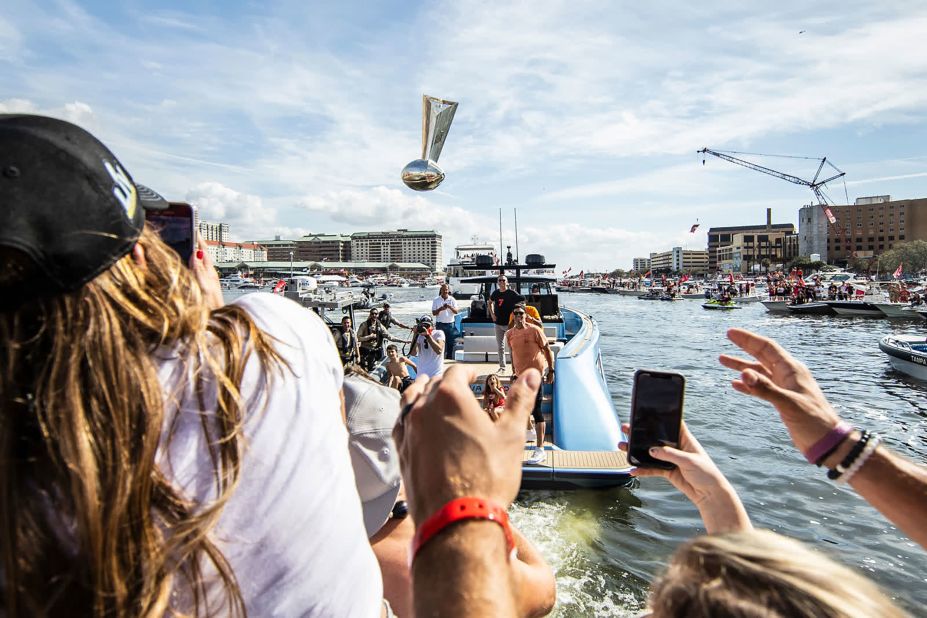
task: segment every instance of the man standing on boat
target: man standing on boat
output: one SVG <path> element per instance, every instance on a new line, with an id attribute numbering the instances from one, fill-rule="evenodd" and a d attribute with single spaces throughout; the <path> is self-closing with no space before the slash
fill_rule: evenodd
<path id="1" fill-rule="evenodd" d="M 403 329 L 408 330 L 410 327 L 403 324 L 393 317 L 391 313 L 390 305 L 388 302 L 384 302 L 379 314 L 379 320 L 384 327 L 388 329 L 395 325 Z"/>
<path id="2" fill-rule="evenodd" d="M 385 340 L 396 341 L 402 341 L 401 339 L 391 336 L 388 331 L 379 320 L 379 309 L 371 308 L 368 319 L 360 325 L 357 331 L 357 339 L 360 343 L 361 365 L 368 372 L 372 371 L 377 364 L 383 357 L 383 344 Z"/>
<path id="3" fill-rule="evenodd" d="M 495 334 L 497 342 L 498 356 L 498 362 L 501 373 L 506 368 L 505 353 L 505 340 L 506 332 L 509 328 L 509 319 L 516 304 L 525 302 L 525 298 L 515 291 L 508 288 L 508 281 L 505 274 L 500 274 L 497 280 L 498 289 L 492 292 L 488 306 L 490 317 L 495 326 Z"/>
<path id="4" fill-rule="evenodd" d="M 444 283 L 440 287 L 438 296 L 433 300 L 432 309 L 432 313 L 435 318 L 437 328 L 445 334 L 445 358 L 453 359 L 454 349 L 456 338 L 455 316 L 459 311 L 457 306 L 456 299 L 449 294 L 449 288 L 448 284 Z"/>
<path id="5" fill-rule="evenodd" d="M 514 326 L 506 332 L 505 336 L 511 349 L 513 368 L 513 382 L 516 377 L 529 369 L 534 368 L 544 375 L 545 364 L 548 369 L 545 379 L 546 384 L 552 384 L 554 379 L 554 359 L 547 339 L 542 329 L 526 322 L 526 304 L 520 303 L 513 308 Z M 544 439 L 546 431 L 546 424 L 541 409 L 543 387 L 539 388 L 537 394 L 532 416 L 535 422 L 536 440 L 536 456 L 531 460 L 538 463 L 544 460 Z"/>
<path id="6" fill-rule="evenodd" d="M 425 315 L 419 319 L 415 328 L 415 333 L 408 356 L 416 356 L 416 371 L 418 375 L 427 375 L 433 378 L 443 375 L 443 353 L 446 345 L 444 333 L 440 330 L 436 330 L 433 326 L 433 320 L 431 316 Z"/>

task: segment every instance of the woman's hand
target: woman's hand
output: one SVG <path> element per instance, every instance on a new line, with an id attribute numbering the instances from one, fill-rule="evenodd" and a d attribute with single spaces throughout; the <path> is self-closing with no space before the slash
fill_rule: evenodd
<path id="1" fill-rule="evenodd" d="M 749 518 L 736 492 L 683 422 L 681 426 L 679 449 L 666 446 L 652 447 L 649 453 L 653 458 L 675 464 L 674 469 L 640 467 L 633 469 L 631 475 L 639 477 L 662 477 L 667 479 L 698 508 L 707 532 L 711 534 L 753 529 Z M 622 431 L 630 436 L 630 425 L 622 424 Z M 619 444 L 620 450 L 627 451 L 627 442 Z"/>
<path id="2" fill-rule="evenodd" d="M 741 372 L 741 378 L 733 381 L 732 385 L 735 390 L 764 400 L 774 405 L 787 428 L 794 444 L 803 454 L 838 424 L 840 419 L 806 366 L 793 357 L 773 340 L 739 328 L 728 330 L 727 337 L 739 347 L 754 357 L 756 361 L 743 360 L 729 355 L 721 355 L 718 360 L 724 366 Z"/>
<path id="3" fill-rule="evenodd" d="M 196 237 L 196 249 L 190 259 L 189 267 L 202 291 L 203 298 L 210 311 L 220 308 L 225 304 L 218 275 L 207 248 L 206 242 L 198 231 Z"/>

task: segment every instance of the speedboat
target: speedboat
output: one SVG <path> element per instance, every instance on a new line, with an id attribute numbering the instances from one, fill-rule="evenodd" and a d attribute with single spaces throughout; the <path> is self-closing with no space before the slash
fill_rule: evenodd
<path id="1" fill-rule="evenodd" d="M 921 335 L 889 335 L 882 338 L 879 343 L 880 350 L 886 354 L 893 368 L 918 380 L 927 381 L 927 339 Z"/>
<path id="2" fill-rule="evenodd" d="M 580 311 L 560 305 L 550 277 L 524 274 L 529 269 L 554 269 L 555 265 L 529 263 L 492 266 L 495 274 L 463 279 L 461 283 L 479 285 L 480 293 L 456 315 L 456 327 L 461 334 L 453 360 L 445 360 L 445 365 L 463 364 L 475 370 L 477 378 L 470 386 L 477 398 L 482 398 L 484 384 L 488 374 L 496 373 L 504 389 L 508 389 L 511 379 L 510 353 L 506 353 L 507 369 L 498 374 L 498 355 L 494 326 L 487 313 L 486 300 L 496 288 L 498 274 L 506 273 L 510 288 L 527 297 L 527 303 L 538 311 L 553 354 L 556 378 L 553 385 L 543 385 L 541 410 L 545 418 L 547 427 L 542 458 L 534 447 L 535 439 L 526 440 L 523 457 L 522 489 L 567 489 L 623 486 L 631 481 L 631 467 L 625 454 L 617 449 L 617 444 L 626 438 L 621 431 L 619 417 L 613 404 L 601 362 L 598 325 L 592 317 Z M 537 284 L 541 293 L 531 296 L 528 292 Z"/>
<path id="3" fill-rule="evenodd" d="M 874 303 L 862 300 L 831 300 L 825 301 L 836 314 L 842 316 L 884 318 L 885 315 Z"/>
<path id="4" fill-rule="evenodd" d="M 788 313 L 789 301 L 781 297 L 775 297 L 760 302 L 765 307 L 767 311 L 775 313 Z"/>
<path id="5" fill-rule="evenodd" d="M 787 305 L 787 309 L 790 313 L 802 315 L 833 315 L 834 312 L 830 306 L 824 302 L 808 302 L 804 303 Z"/>
<path id="6" fill-rule="evenodd" d="M 888 318 L 895 319 L 919 319 L 920 317 L 915 310 L 914 311 L 908 303 L 901 303 L 884 302 L 880 303 L 871 303 L 876 307 Z"/>

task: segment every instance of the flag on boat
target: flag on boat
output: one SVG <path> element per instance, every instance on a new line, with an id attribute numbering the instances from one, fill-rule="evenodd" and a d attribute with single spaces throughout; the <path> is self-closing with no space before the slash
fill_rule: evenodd
<path id="1" fill-rule="evenodd" d="M 684 283 L 688 281 L 689 280 L 689 276 L 688 274 L 684 274 L 679 280 L 679 284 Z"/>
<path id="2" fill-rule="evenodd" d="M 691 226 L 689 232 L 690 234 L 694 234 L 697 229 L 700 225 L 701 224 L 697 223 Z"/>
<path id="3" fill-rule="evenodd" d="M 856 290 L 855 288 L 855 294 L 857 297 L 861 297 L 865 296 L 865 290 L 857 288 Z"/>
<path id="4" fill-rule="evenodd" d="M 729 280 L 730 284 L 733 284 L 734 282 L 733 273 L 729 273 Z"/>
<path id="5" fill-rule="evenodd" d="M 893 279 L 897 279 L 901 278 L 903 270 L 902 268 L 903 266 L 903 262 L 898 264 L 899 265 L 893 274 Z"/>
<path id="6" fill-rule="evenodd" d="M 584 270 L 581 270 L 578 275 L 579 280 L 580 279 L 584 279 Z"/>
<path id="7" fill-rule="evenodd" d="M 651 270 L 648 270 L 645 274 L 644 272 L 643 278 L 647 278 L 651 276 Z"/>
<path id="8" fill-rule="evenodd" d="M 569 269 L 564 270 L 562 274 L 565 276 L 571 272 L 572 271 L 572 267 L 567 268 Z"/>

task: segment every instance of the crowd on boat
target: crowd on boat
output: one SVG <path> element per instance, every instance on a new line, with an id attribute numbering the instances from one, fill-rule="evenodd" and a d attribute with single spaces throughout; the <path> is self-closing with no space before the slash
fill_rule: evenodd
<path id="1" fill-rule="evenodd" d="M 424 373 L 401 393 L 343 368 L 329 330 L 319 316 L 284 297 L 256 292 L 224 305 L 219 280 L 201 239 L 186 264 L 145 221 L 145 210 L 162 208 L 165 200 L 136 184 L 115 156 L 88 132 L 63 121 L 34 116 L 0 115 L 0 245 L 5 267 L 0 283 L 0 340 L 6 364 L 0 378 L 3 413 L 0 425 L 1 602 L 6 616 L 82 615 L 537 616 L 550 612 L 557 598 L 553 571 L 530 541 L 512 525 L 507 514 L 519 488 L 525 427 L 543 380 L 536 366 L 520 366 L 495 423 L 481 408 L 470 391 L 471 373 L 458 365 L 433 377 Z M 754 529 L 738 495 L 685 425 L 679 447 L 654 447 L 652 457 L 675 464 L 673 471 L 639 467 L 636 477 L 663 476 L 697 506 L 707 533 L 682 544 L 653 583 L 648 603 L 652 616 L 901 616 L 903 612 L 868 579 L 807 546 L 775 533 Z M 727 336 L 754 359 L 721 356 L 721 364 L 739 373 L 732 387 L 775 406 L 796 448 L 837 483 L 847 483 L 913 540 L 927 548 L 927 469 L 895 454 L 878 436 L 843 423 L 806 368 L 770 339 L 733 328 Z M 439 342 L 443 333 L 423 319 L 416 329 L 417 341 Z"/>

